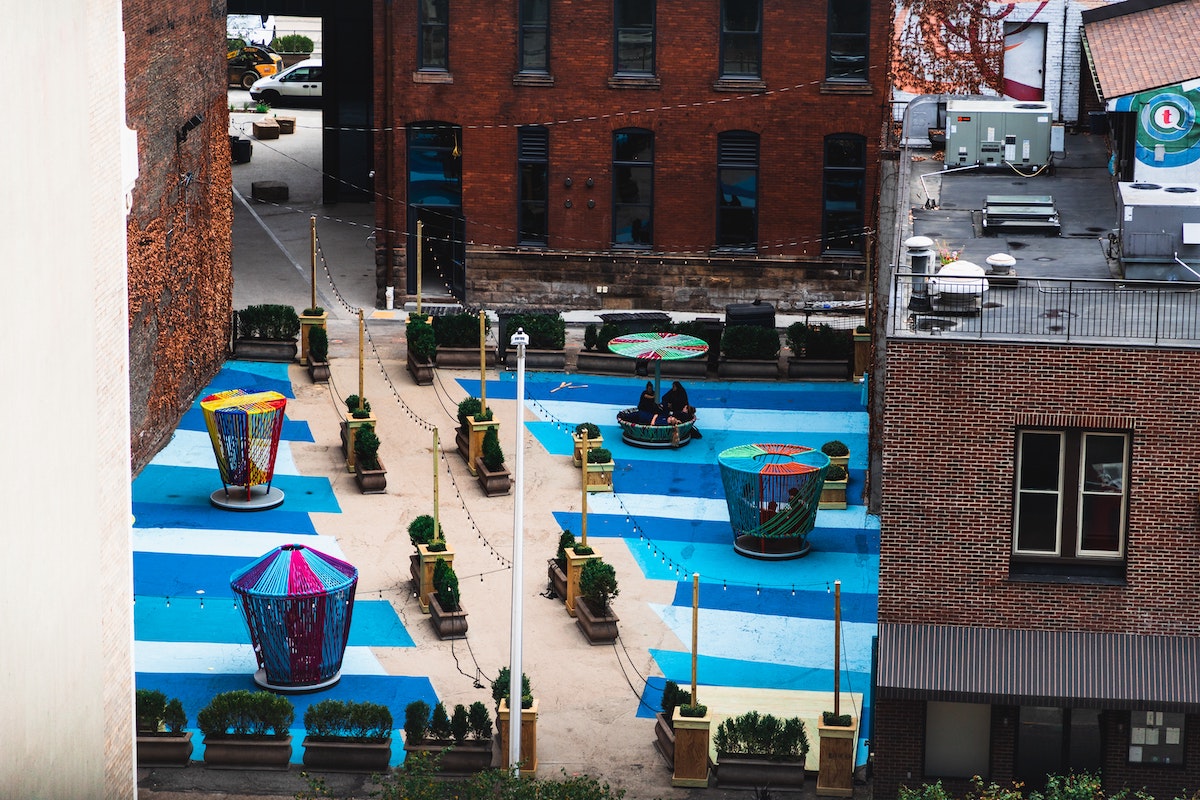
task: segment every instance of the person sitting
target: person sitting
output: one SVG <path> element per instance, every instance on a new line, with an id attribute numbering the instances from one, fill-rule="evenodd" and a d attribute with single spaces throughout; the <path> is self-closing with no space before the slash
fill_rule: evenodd
<path id="1" fill-rule="evenodd" d="M 656 398 L 653 382 L 647 382 L 646 387 L 640 396 L 637 408 L 637 423 L 645 425 L 658 425 L 677 424 L 681 421 L 661 407 Z"/>
<path id="2" fill-rule="evenodd" d="M 686 390 L 679 381 L 673 381 L 671 388 L 663 395 L 662 406 L 673 416 L 682 421 L 694 420 L 695 414 L 695 408 L 690 404 Z M 695 426 L 693 425 L 691 435 L 695 438 L 702 438 Z"/>

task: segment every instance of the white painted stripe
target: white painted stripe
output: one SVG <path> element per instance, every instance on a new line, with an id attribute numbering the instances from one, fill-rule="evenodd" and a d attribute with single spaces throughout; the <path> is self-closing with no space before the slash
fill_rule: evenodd
<path id="1" fill-rule="evenodd" d="M 833 669 L 834 623 L 828 620 L 763 615 L 705 608 L 699 614 L 699 652 L 705 656 L 774 663 L 817 669 Z M 871 641 L 877 630 L 877 625 L 865 623 L 842 623 L 842 668 L 854 671 L 870 672 Z M 680 640 L 680 644 L 690 648 L 692 623 L 691 607 L 657 604 L 649 605 Z"/>
<path id="2" fill-rule="evenodd" d="M 151 673 L 183 673 L 252 674 L 258 668 L 251 644 L 234 644 L 136 641 L 135 646 L 135 671 Z M 387 675 L 385 670 L 369 647 L 347 647 L 343 660 L 342 668 L 343 674 L 370 675 Z"/>
<path id="3" fill-rule="evenodd" d="M 588 507 L 590 513 L 618 515 L 628 513 L 641 520 L 652 518 L 666 518 L 674 520 L 693 520 L 711 522 L 729 522 L 728 508 L 724 499 L 625 493 L 598 493 L 589 496 Z M 867 515 L 865 506 L 852 506 L 844 510 L 823 510 L 818 513 L 817 526 L 826 528 L 875 529 L 879 527 L 878 517 Z"/>
<path id="4" fill-rule="evenodd" d="M 294 543 L 300 543 L 327 555 L 346 560 L 335 537 L 284 533 L 257 532 L 232 530 L 206 530 L 171 528 L 134 528 L 133 533 L 133 551 L 138 552 L 151 552 L 190 555 L 228 556 L 256 558 L 265 554 L 277 547 Z"/>
<path id="5" fill-rule="evenodd" d="M 151 465 L 217 469 L 217 464 L 210 437 L 206 431 L 177 430 L 171 440 L 151 461 Z M 290 441 L 280 441 L 276 456 L 275 473 L 282 475 L 300 475 L 292 454 Z"/>

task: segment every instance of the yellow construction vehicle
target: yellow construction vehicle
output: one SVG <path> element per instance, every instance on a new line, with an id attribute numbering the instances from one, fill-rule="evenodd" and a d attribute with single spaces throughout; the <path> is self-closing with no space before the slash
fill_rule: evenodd
<path id="1" fill-rule="evenodd" d="M 249 45 L 236 49 L 227 52 L 228 74 L 228 83 L 248 89 L 260 78 L 278 74 L 282 68 L 282 58 L 268 47 L 256 45 Z"/>

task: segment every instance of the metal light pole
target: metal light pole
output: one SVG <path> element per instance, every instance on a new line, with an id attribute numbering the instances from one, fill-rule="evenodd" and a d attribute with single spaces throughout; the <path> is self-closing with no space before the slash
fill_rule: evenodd
<path id="1" fill-rule="evenodd" d="M 510 769 L 514 776 L 519 776 L 520 764 L 521 719 L 523 706 L 522 677 L 523 573 L 523 511 L 524 443 L 523 411 L 525 395 L 525 358 L 529 337 L 520 327 L 511 338 L 510 345 L 517 348 L 516 422 L 515 426 L 516 438 L 514 481 L 514 523 L 512 577 L 509 708 L 509 737 L 508 748 Z"/>

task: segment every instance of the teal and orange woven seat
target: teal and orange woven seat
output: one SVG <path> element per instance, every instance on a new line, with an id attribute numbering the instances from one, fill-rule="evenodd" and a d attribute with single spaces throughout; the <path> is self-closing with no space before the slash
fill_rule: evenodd
<path id="1" fill-rule="evenodd" d="M 818 450 L 794 444 L 744 444 L 724 450 L 718 457 L 736 552 L 752 557 L 772 559 L 797 558 L 809 551 L 808 536 L 814 527 L 825 475 L 830 462 L 828 456 Z"/>

